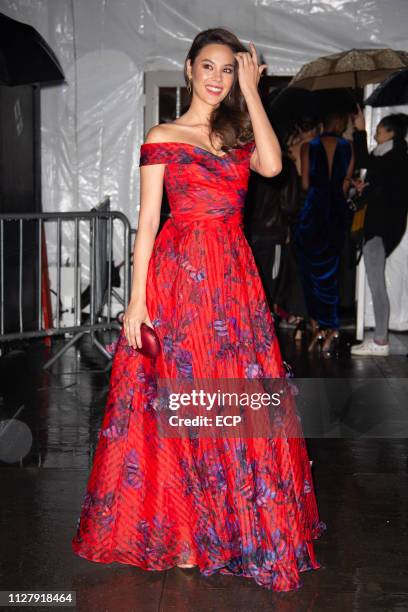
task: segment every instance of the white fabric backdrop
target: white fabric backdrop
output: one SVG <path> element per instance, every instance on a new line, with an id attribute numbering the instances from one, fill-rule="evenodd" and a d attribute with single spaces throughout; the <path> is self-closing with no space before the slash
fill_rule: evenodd
<path id="1" fill-rule="evenodd" d="M 143 72 L 147 70 L 182 70 L 185 56 L 194 36 L 202 29 L 219 26 L 233 30 L 245 44 L 252 40 L 268 65 L 268 74 L 291 75 L 305 62 L 319 56 L 354 47 L 389 47 L 408 50 L 408 1 L 404 0 L 235 0 L 221 2 L 212 0 L 72 0 L 0 0 L 0 11 L 13 18 L 33 25 L 49 43 L 59 59 L 65 72 L 67 85 L 42 90 L 42 176 L 43 210 L 48 211 L 88 210 L 106 195 L 111 197 L 112 207 L 127 214 L 134 228 L 137 222 L 139 146 L 143 140 Z M 69 253 L 71 236 L 65 232 L 63 252 Z M 49 240 L 49 259 L 53 259 L 52 244 Z"/>

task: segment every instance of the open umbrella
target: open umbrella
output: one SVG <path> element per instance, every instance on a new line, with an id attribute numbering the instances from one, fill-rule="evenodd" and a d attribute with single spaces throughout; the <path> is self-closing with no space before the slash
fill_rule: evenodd
<path id="1" fill-rule="evenodd" d="M 337 111 L 339 112 L 350 113 L 356 112 L 356 103 L 350 89 L 331 89 L 315 91 L 294 87 L 284 87 L 280 92 L 267 102 L 267 111 L 270 117 L 279 120 L 295 120 L 301 118 L 307 117 L 318 120 L 322 119 L 328 112 Z"/>
<path id="2" fill-rule="evenodd" d="M 58 60 L 46 42 L 32 26 L 14 20 L 0 13 L 0 83 L 11 86 L 26 84 L 60 82 L 64 80 L 64 74 Z"/>
<path id="3" fill-rule="evenodd" d="M 402 70 L 393 74 L 377 87 L 367 99 L 364 104 L 375 107 L 392 106 L 408 104 L 408 70 Z"/>
<path id="4" fill-rule="evenodd" d="M 408 53 L 391 49 L 352 49 L 339 53 L 322 57 L 305 64 L 289 83 L 289 87 L 300 87 L 312 90 L 349 87 L 353 88 L 362 87 L 368 84 L 381 82 L 391 74 L 400 69 L 408 68 Z"/>

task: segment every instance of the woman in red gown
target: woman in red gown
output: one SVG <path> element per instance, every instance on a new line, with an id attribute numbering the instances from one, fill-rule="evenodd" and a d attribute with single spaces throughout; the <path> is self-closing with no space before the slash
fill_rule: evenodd
<path id="1" fill-rule="evenodd" d="M 252 253 L 243 233 L 243 209 L 250 169 L 268 177 L 281 172 L 280 148 L 258 94 L 258 82 L 265 65 L 259 66 L 254 45 L 248 51 L 232 33 L 220 28 L 203 31 L 195 37 L 185 63 L 185 76 L 192 100 L 188 111 L 174 122 L 152 127 L 141 149 L 141 207 L 135 248 L 131 298 L 114 354 L 106 408 L 76 534 L 72 542 L 74 552 L 84 558 L 103 563 L 119 562 L 150 570 L 197 566 L 204 576 L 218 572 L 253 578 L 259 585 L 281 592 L 300 587 L 299 572 L 318 568 L 312 541 L 326 527 L 319 520 L 308 458 L 303 437 L 278 437 L 200 436 L 193 438 L 160 436 L 154 401 L 157 379 L 257 379 L 285 377 L 285 371 L 266 298 Z M 141 347 L 140 323 L 154 327 L 163 349 L 154 361 L 135 350 Z M 163 186 L 167 191 L 172 214 L 157 237 Z"/>

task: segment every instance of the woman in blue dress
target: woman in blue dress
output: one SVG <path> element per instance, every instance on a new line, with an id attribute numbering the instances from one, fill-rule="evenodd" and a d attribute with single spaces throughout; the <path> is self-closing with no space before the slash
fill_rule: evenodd
<path id="1" fill-rule="evenodd" d="M 322 350 L 329 355 L 333 341 L 339 339 L 339 293 L 338 274 L 340 255 L 349 221 L 349 210 L 347 205 L 346 196 L 353 173 L 354 161 L 352 143 L 341 136 L 347 128 L 348 115 L 333 113 L 326 117 L 323 126 L 323 132 L 317 137 L 302 146 L 301 154 L 302 176 L 302 187 L 306 195 L 294 231 L 293 239 L 302 281 L 308 313 L 311 321 L 313 336 L 309 350 L 322 343 Z"/>

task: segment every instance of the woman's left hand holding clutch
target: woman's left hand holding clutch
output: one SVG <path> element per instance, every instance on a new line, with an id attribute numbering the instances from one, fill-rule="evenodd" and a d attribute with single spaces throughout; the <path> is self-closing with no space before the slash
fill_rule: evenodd
<path id="1" fill-rule="evenodd" d="M 152 323 L 148 314 L 145 300 L 140 300 L 136 299 L 130 301 L 123 318 L 124 331 L 129 345 L 135 349 L 138 348 L 142 348 L 141 329 L 141 324 L 144 323 L 153 328 Z"/>

